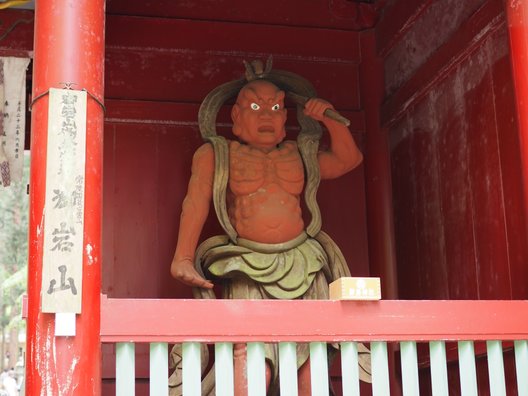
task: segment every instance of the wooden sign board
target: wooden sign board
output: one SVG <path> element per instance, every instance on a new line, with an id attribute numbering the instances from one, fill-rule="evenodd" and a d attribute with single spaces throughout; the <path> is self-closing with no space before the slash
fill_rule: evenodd
<path id="1" fill-rule="evenodd" d="M 42 312 L 69 313 L 81 313 L 84 218 L 86 132 L 86 109 L 87 99 L 86 92 L 64 89 L 56 89 L 50 88 L 49 96 L 46 184 L 44 219 L 44 242 L 42 284 Z"/>
<path id="2" fill-rule="evenodd" d="M 381 291 L 380 278 L 372 277 L 344 277 L 336 280 L 329 285 L 330 300 L 381 300 Z"/>
<path id="3" fill-rule="evenodd" d="M 16 183 L 21 181 L 23 176 L 25 125 L 26 103 L 25 97 L 26 93 L 26 71 L 30 60 L 29 58 L 7 57 L 0 57 L 0 160 L 0 186 L 8 186 L 12 183 Z"/>

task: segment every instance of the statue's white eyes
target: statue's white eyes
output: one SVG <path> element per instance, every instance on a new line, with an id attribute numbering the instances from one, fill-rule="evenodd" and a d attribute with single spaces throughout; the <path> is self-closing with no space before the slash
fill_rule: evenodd
<path id="1" fill-rule="evenodd" d="M 272 106 L 272 110 L 274 111 L 278 111 L 280 109 L 280 105 L 278 104 L 276 104 Z"/>
<path id="2" fill-rule="evenodd" d="M 251 103 L 250 107 L 251 107 L 252 110 L 259 110 L 260 108 L 260 106 L 259 105 L 255 103 Z"/>

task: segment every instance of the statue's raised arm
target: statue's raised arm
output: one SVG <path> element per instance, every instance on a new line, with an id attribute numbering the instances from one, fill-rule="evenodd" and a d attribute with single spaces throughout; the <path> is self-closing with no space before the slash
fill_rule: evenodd
<path id="1" fill-rule="evenodd" d="M 325 112 L 329 109 L 334 109 L 331 104 L 323 100 L 316 98 L 312 98 L 306 104 L 304 110 L 304 114 L 314 119 L 323 123 L 327 128 L 330 135 L 331 143 L 330 150 L 326 151 L 319 151 L 318 158 L 321 179 L 330 179 L 339 177 L 347 173 L 352 170 L 361 163 L 363 157 L 356 144 L 349 130 L 343 123 L 325 116 Z"/>

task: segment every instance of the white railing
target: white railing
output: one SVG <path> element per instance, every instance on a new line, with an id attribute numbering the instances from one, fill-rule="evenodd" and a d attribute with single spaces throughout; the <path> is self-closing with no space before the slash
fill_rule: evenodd
<path id="1" fill-rule="evenodd" d="M 134 396 L 134 346 L 137 342 L 150 344 L 150 395 L 168 395 L 168 343 L 183 343 L 183 390 L 185 396 L 201 396 L 200 343 L 215 344 L 216 396 L 233 395 L 233 343 L 247 343 L 249 396 L 265 396 L 265 371 L 264 342 L 278 343 L 281 395 L 297 395 L 295 342 L 310 342 L 312 395 L 324 396 L 329 394 L 329 383 L 326 342 L 340 343 L 343 395 L 360 395 L 357 342 L 370 343 L 372 364 L 372 395 L 377 396 L 391 396 L 388 345 L 398 345 L 401 362 L 401 386 L 403 395 L 420 395 L 419 362 L 424 363 L 417 351 L 417 343 L 428 343 L 431 389 L 432 396 L 449 395 L 446 341 L 456 342 L 460 381 L 460 395 L 477 396 L 486 384 L 477 383 L 476 356 L 487 355 L 490 396 L 506 395 L 507 386 L 516 386 L 518 396 L 528 396 L 528 301 L 389 301 L 367 302 L 310 301 L 176 300 L 133 300 L 107 299 L 103 297 L 101 333 L 102 341 L 116 343 L 116 395 Z M 512 344 L 515 356 L 516 384 L 506 384 L 502 340 Z M 480 350 L 480 341 L 487 341 L 484 350 Z M 476 354 L 474 340 L 479 342 Z"/>

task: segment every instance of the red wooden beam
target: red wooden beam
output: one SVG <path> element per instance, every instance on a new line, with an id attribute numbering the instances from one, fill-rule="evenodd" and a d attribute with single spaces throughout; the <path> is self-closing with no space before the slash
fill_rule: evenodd
<path id="1" fill-rule="evenodd" d="M 163 102 L 124 100 L 107 99 L 105 103 L 106 109 L 105 122 L 110 123 L 150 124 L 154 124 L 198 127 L 198 116 L 199 104 L 185 103 Z M 365 116 L 363 111 L 357 111 L 339 110 L 340 113 L 351 121 L 349 128 L 353 133 L 358 132 L 363 133 L 365 130 Z M 219 128 L 223 128 L 232 129 L 231 114 L 231 105 L 221 106 L 217 119 Z M 294 130 L 299 130 L 298 124 L 294 116 L 296 110 L 293 103 L 287 103 L 288 111 L 293 115 L 287 119 L 287 129 Z"/>
<path id="2" fill-rule="evenodd" d="M 159 0 L 147 3 L 124 0 L 107 0 L 107 14 L 128 15 L 155 16 L 167 18 L 176 18 L 250 23 L 254 26 L 266 24 L 273 25 L 318 27 L 348 30 L 360 30 L 372 27 L 376 21 L 382 1 L 378 0 L 375 4 L 360 4 L 347 0 L 313 0 L 303 3 L 283 1 L 277 5 L 266 2 L 260 2 L 241 0 L 217 0 L 213 2 L 185 2 L 169 0 Z"/>
<path id="3" fill-rule="evenodd" d="M 188 341 L 211 342 L 239 342 L 262 341 L 268 342 L 291 341 L 390 341 L 413 340 L 418 341 L 441 340 L 507 340 L 528 339 L 528 316 L 521 314 L 528 311 L 528 301 L 465 300 L 453 301 L 411 301 L 389 300 L 360 302 L 356 301 L 284 300 L 207 300 L 167 299 L 109 299 L 103 296 L 101 303 L 101 342 L 179 342 Z"/>
<path id="4" fill-rule="evenodd" d="M 101 391 L 99 321 L 100 316 L 101 212 L 102 195 L 101 190 L 103 111 L 100 105 L 89 96 L 87 110 L 86 166 L 83 275 L 82 300 L 82 312 L 76 319 L 76 337 L 54 337 L 54 314 L 41 313 L 41 287 L 44 232 L 44 214 L 48 109 L 47 90 L 51 87 L 63 88 L 63 82 L 74 83 L 73 89 L 84 89 L 97 98 L 103 98 L 104 32 L 104 0 L 40 0 L 36 5 L 35 20 L 33 87 L 33 97 L 43 96 L 34 102 L 32 113 L 32 132 L 31 151 L 29 257 L 27 339 L 28 343 L 26 389 L 29 395 L 45 394 L 54 395 L 99 395 Z"/>

